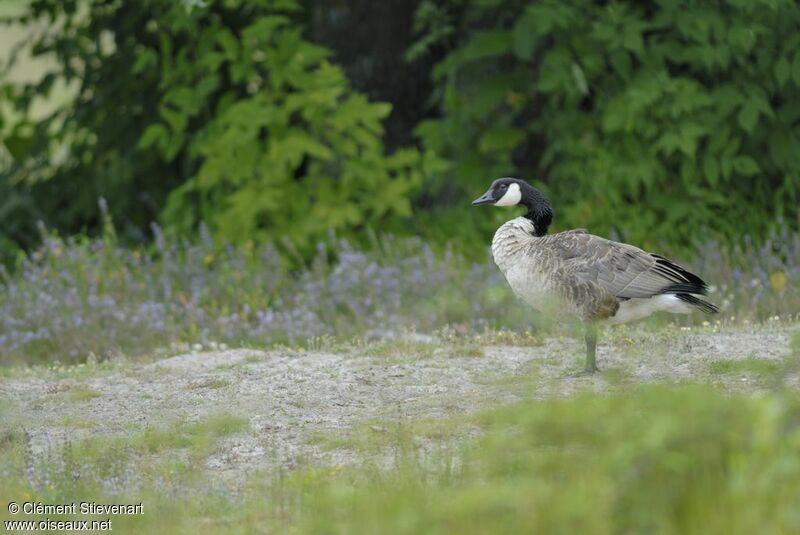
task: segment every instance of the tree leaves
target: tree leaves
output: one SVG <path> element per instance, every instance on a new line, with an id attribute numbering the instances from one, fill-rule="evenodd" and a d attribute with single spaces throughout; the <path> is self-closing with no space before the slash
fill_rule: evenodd
<path id="1" fill-rule="evenodd" d="M 300 252 L 309 252 L 333 231 L 353 239 L 367 226 L 401 230 L 411 214 L 411 198 L 422 182 L 423 169 L 442 170 L 432 152 L 408 148 L 387 156 L 383 143 L 383 123 L 393 110 L 389 103 L 377 103 L 351 89 L 343 70 L 329 61 L 330 51 L 305 38 L 297 0 L 271 0 L 210 2 L 201 9 L 187 10 L 181 2 L 150 0 L 143 2 L 88 2 L 80 12 L 68 12 L 59 0 L 41 0 L 29 5 L 30 18 L 50 27 L 35 44 L 37 51 L 53 54 L 60 63 L 44 84 L 29 87 L 0 85 L 0 94 L 7 95 L 22 118 L 36 96 L 45 96 L 51 85 L 74 76 L 77 64 L 84 72 L 74 107 L 60 110 L 50 119 L 2 140 L 9 152 L 20 159 L 14 170 L 27 177 L 51 176 L 53 190 L 79 192 L 69 198 L 69 210 L 49 209 L 61 229 L 85 228 L 96 216 L 96 196 L 108 197 L 122 230 L 138 236 L 156 216 L 178 229 L 192 233 L 202 219 L 230 243 L 268 239 L 283 243 L 288 238 Z M 489 45 L 497 54 L 510 46 L 510 34 L 491 32 L 477 38 L 475 51 Z M 64 205 L 64 199 L 41 194 L 37 201 L 45 207 Z M 97 45 L 113 34 L 114 54 L 103 54 Z M 70 147 L 66 159 L 55 150 Z"/>
<path id="2" fill-rule="evenodd" d="M 462 62 L 467 62 L 504 54 L 510 51 L 512 43 L 512 34 L 507 31 L 497 30 L 495 31 L 485 31 L 477 32 L 474 36 L 459 52 L 459 60 Z"/>
<path id="3" fill-rule="evenodd" d="M 800 176 L 794 132 L 800 116 L 800 4 L 786 2 L 754 10 L 748 2 L 726 5 L 725 11 L 709 4 L 670 0 L 653 5 L 634 2 L 562 2 L 539 0 L 507 6 L 503 15 L 472 5 L 463 20 L 480 21 L 440 66 L 448 76 L 438 78 L 446 116 L 427 122 L 418 131 L 424 141 L 456 160 L 450 179 L 474 194 L 499 173 L 526 177 L 550 192 L 559 208 L 557 223 L 563 227 L 580 226 L 598 232 L 620 231 L 624 237 L 646 246 L 654 238 L 688 246 L 702 227 L 716 229 L 734 238 L 730 229 L 745 228 L 752 234 L 769 226 L 768 219 L 776 212 L 774 190 L 795 191 L 781 185 Z M 797 222 L 799 199 L 785 197 L 780 199 L 780 212 Z M 510 53 L 499 39 L 495 48 L 476 36 L 495 35 L 511 27 Z M 500 97 L 477 99 L 477 95 L 523 95 L 513 101 Z M 744 205 L 752 207 L 743 219 L 738 210 Z"/>
<path id="4" fill-rule="evenodd" d="M 0 178 L 32 184 L 32 204 L 63 229 L 88 228 L 96 218 L 95 200 L 99 194 L 109 198 L 123 231 L 136 237 L 156 215 L 188 231 L 203 218 L 230 240 L 291 238 L 305 249 L 332 230 L 355 235 L 367 225 L 412 233 L 407 219 L 414 206 L 426 208 L 415 229 L 467 242 L 481 229 L 488 235 L 503 214 L 473 220 L 466 215 L 469 201 L 495 176 L 517 174 L 545 190 L 558 206 L 558 226 L 587 226 L 595 232 L 616 232 L 643 245 L 656 238 L 686 247 L 701 229 L 716 228 L 735 239 L 737 227 L 757 234 L 770 214 L 781 213 L 790 221 L 798 221 L 800 88 L 800 4 L 787 1 L 709 3 L 669 0 L 653 3 L 540 0 L 420 1 L 415 28 L 424 33 L 408 56 L 444 57 L 432 72 L 436 87 L 432 95 L 408 95 L 414 106 L 398 107 L 407 124 L 419 121 L 414 132 L 421 146 L 386 155 L 383 123 L 392 120 L 390 104 L 373 102 L 363 93 L 353 90 L 331 51 L 312 42 L 300 24 L 316 14 L 301 12 L 299 0 L 225 0 L 187 11 L 182 3 L 163 0 L 140 2 L 88 2 L 84 9 L 69 13 L 58 0 L 36 0 L 25 17 L 48 28 L 33 38 L 36 53 L 53 55 L 57 68 L 37 84 L 2 83 L 5 116 L 31 122 L 33 106 L 61 83 L 81 77 L 73 105 L 7 135 L 2 142 L 14 161 Z M 66 209 L 52 191 L 72 191 Z M 101 44 L 114 35 L 113 54 Z M 363 50 L 363 62 L 375 62 L 369 50 Z M 438 221 L 455 222 L 445 232 Z M 420 80 L 431 74 L 419 68 Z"/>
<path id="5" fill-rule="evenodd" d="M 179 226 L 204 220 L 226 241 L 239 242 L 256 237 L 280 242 L 287 237 L 298 251 L 308 252 L 332 230 L 345 235 L 351 229 L 408 217 L 412 211 L 409 196 L 422 180 L 419 168 L 427 157 L 409 148 L 390 158 L 384 154 L 382 121 L 392 112 L 390 104 L 370 102 L 365 96 L 351 90 L 341 70 L 327 61 L 328 52 L 307 42 L 282 18 L 271 22 L 266 17 L 245 28 L 242 34 L 256 40 L 254 27 L 264 31 L 257 36 L 260 54 L 226 45 L 229 50 L 239 50 L 230 61 L 244 65 L 242 71 L 264 82 L 250 90 L 253 95 L 238 99 L 207 122 L 192 144 L 192 151 L 203 157 L 197 176 L 189 180 L 191 187 L 174 191 L 164 213 L 166 221 Z M 161 111 L 169 125 L 176 126 L 175 107 L 191 116 L 195 92 L 177 87 L 163 97 L 174 106 Z"/>
<path id="6" fill-rule="evenodd" d="M 524 132 L 519 129 L 511 127 L 500 127 L 499 126 L 490 129 L 483 133 L 478 142 L 478 150 L 483 153 L 492 153 L 498 151 L 509 151 L 514 149 L 524 137 Z"/>
<path id="7" fill-rule="evenodd" d="M 792 79 L 795 85 L 800 87 L 800 52 L 795 51 L 795 56 L 792 63 Z"/>
<path id="8" fill-rule="evenodd" d="M 754 102 L 748 100 L 742 107 L 737 117 L 738 123 L 743 129 L 749 133 L 753 131 L 757 123 L 759 112 L 757 107 Z"/>
<path id="9" fill-rule="evenodd" d="M 757 174 L 760 170 L 759 166 L 753 158 L 747 155 L 740 155 L 732 159 L 733 169 L 740 174 L 747 176 Z"/>

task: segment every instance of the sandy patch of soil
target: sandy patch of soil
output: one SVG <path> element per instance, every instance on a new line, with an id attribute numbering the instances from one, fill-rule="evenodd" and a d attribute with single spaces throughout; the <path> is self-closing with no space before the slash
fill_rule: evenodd
<path id="1" fill-rule="evenodd" d="M 713 382 L 733 391 L 766 388 L 760 377 L 746 372 L 715 374 L 710 366 L 714 361 L 751 358 L 779 361 L 790 355 L 789 341 L 797 326 L 775 325 L 716 332 L 707 330 L 649 332 L 646 328 L 615 331 L 601 340 L 597 358 L 603 373 L 590 377 L 572 377 L 582 364 L 583 341 L 569 336 L 551 337 L 538 347 L 487 346 L 467 351 L 435 341 L 435 349 L 419 354 L 380 356 L 370 353 L 370 347 L 342 353 L 235 350 L 190 353 L 147 364 L 129 363 L 116 373 L 67 380 L 43 376 L 0 379 L 0 396 L 7 405 L 0 427 L 24 426 L 33 438 L 34 448 L 44 448 L 67 437 L 73 442 L 94 435 L 124 436 L 151 427 L 161 428 L 180 423 L 193 422 L 218 413 L 238 415 L 250 422 L 247 431 L 225 439 L 206 463 L 211 471 L 232 475 L 276 465 L 291 467 L 301 461 L 324 464 L 354 461 L 357 453 L 343 449 L 325 450 L 308 438 L 321 434 L 333 436 L 363 422 L 445 417 L 522 399 L 561 396 L 588 389 L 601 393 L 637 383 L 690 381 Z M 70 397 L 66 394 L 78 387 L 91 395 Z M 798 385 L 797 376 L 784 378 L 787 385 Z"/>

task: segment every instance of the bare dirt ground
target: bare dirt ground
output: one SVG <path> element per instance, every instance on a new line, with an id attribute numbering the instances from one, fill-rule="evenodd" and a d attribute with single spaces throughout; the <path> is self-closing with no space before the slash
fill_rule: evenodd
<path id="1" fill-rule="evenodd" d="M 0 378 L 0 399 L 7 405 L 0 428 L 26 428 L 36 449 L 68 438 L 72 443 L 94 436 L 126 436 L 150 428 L 163 429 L 222 413 L 247 418 L 248 430 L 226 438 L 206 462 L 208 469 L 220 475 L 234 476 L 269 466 L 291 467 L 300 462 L 328 465 L 356 461 L 358 453 L 346 448 L 323 448 L 312 437 L 338 435 L 364 424 L 381 433 L 385 422 L 454 416 L 521 399 L 566 396 L 586 389 L 602 393 L 642 383 L 691 381 L 716 384 L 729 391 L 752 391 L 768 387 L 763 377 L 746 369 L 727 370 L 713 364 L 720 361 L 752 360 L 780 363 L 790 355 L 790 340 L 800 327 L 777 322 L 755 327 L 652 330 L 644 327 L 607 332 L 597 352 L 601 373 L 587 378 L 571 375 L 581 367 L 584 349 L 581 338 L 554 335 L 533 346 L 498 345 L 497 339 L 464 342 L 420 338 L 356 347 L 335 352 L 261 351 L 246 349 L 187 353 L 147 364 L 128 362 L 95 373 L 90 370 L 66 378 L 63 373 L 44 371 L 36 375 Z M 789 374 L 781 379 L 786 386 L 798 387 L 798 376 Z"/>

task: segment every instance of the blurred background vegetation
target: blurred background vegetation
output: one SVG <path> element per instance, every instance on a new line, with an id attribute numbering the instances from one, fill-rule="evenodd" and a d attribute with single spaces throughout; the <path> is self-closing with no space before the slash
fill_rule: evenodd
<path id="1" fill-rule="evenodd" d="M 474 210 L 469 203 L 498 175 L 524 177 L 546 192 L 556 206 L 555 230 L 578 227 L 678 257 L 707 277 L 726 318 L 756 320 L 798 313 L 800 300 L 800 5 L 790 0 L 652 1 L 467 0 L 388 2 L 361 0 L 13 0 L 0 3 L 0 362 L 84 361 L 89 354 L 144 353 L 174 342 L 300 343 L 313 336 L 359 336 L 384 327 L 430 330 L 456 324 L 468 329 L 530 327 L 531 311 L 518 306 L 486 254 L 491 234 L 514 210 Z"/>
<path id="2" fill-rule="evenodd" d="M 468 203 L 496 176 L 513 175 L 531 180 L 551 197 L 557 208 L 557 228 L 578 227 L 689 256 L 698 242 L 711 238 L 733 245 L 747 235 L 759 243 L 783 224 L 796 232 L 800 215 L 800 6 L 792 0 L 732 0 L 710 4 L 679 0 L 605 2 L 504 0 L 381 2 L 362 0 L 145 0 L 134 2 L 99 0 L 16 0 L 3 2 L 2 72 L 0 80 L 0 249 L 6 260 L 38 243 L 37 220 L 65 235 L 100 232 L 97 198 L 106 198 L 124 243 L 147 242 L 152 221 L 191 237 L 202 220 L 223 243 L 276 242 L 309 259 L 330 231 L 364 245 L 370 230 L 423 237 L 435 244 L 447 243 L 475 256 L 507 211 L 473 213 Z"/>

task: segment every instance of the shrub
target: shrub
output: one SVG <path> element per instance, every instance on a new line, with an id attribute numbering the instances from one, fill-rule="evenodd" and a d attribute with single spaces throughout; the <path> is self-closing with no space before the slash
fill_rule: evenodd
<path id="1" fill-rule="evenodd" d="M 760 241 L 780 215 L 796 230 L 800 214 L 800 139 L 795 125 L 800 117 L 800 35 L 800 5 L 791 1 L 728 1 L 718 5 L 679 0 L 652 2 L 622 2 L 489 0 L 467 4 L 422 2 L 417 15 L 422 37 L 413 54 L 423 54 L 427 46 L 452 44 L 449 55 L 433 70 L 444 118 L 422 122 L 417 131 L 428 147 L 452 159 L 454 169 L 432 185 L 429 194 L 445 199 L 454 197 L 451 180 L 459 183 L 462 199 L 479 194 L 493 177 L 517 174 L 542 186 L 556 201 L 556 225 L 588 227 L 591 232 L 621 236 L 646 247 L 660 240 L 686 252 L 699 235 L 706 240 L 711 232 L 730 243 L 746 232 Z M 487 231 L 504 216 L 498 215 L 474 225 Z M 464 212 L 457 206 L 451 220 Z"/>
<path id="2" fill-rule="evenodd" d="M 1 88 L 19 116 L 4 143 L 15 162 L 0 172 L 0 183 L 29 186 L 38 211 L 29 218 L 42 217 L 48 225 L 72 233 L 87 227 L 97 229 L 94 201 L 102 195 L 114 205 L 122 233 L 141 238 L 148 224 L 160 215 L 169 224 L 193 232 L 201 218 L 229 242 L 289 238 L 305 255 L 331 229 L 351 238 L 366 227 L 397 228 L 411 213 L 409 198 L 421 182 L 424 165 L 436 167 L 434 159 L 408 147 L 388 156 L 382 144 L 382 122 L 391 111 L 390 104 L 374 103 L 351 89 L 341 70 L 328 61 L 329 52 L 303 38 L 299 2 L 292 0 L 201 2 L 162 0 L 131 2 L 36 0 L 16 22 L 44 25 L 48 31 L 37 35 L 32 44 L 35 56 L 56 57 L 56 66 L 40 82 L 24 85 L 9 82 Z M 44 118 L 35 118 L 32 106 L 62 82 L 75 93 L 71 102 Z M 15 232 L 14 239 L 26 245 L 31 226 Z"/>

